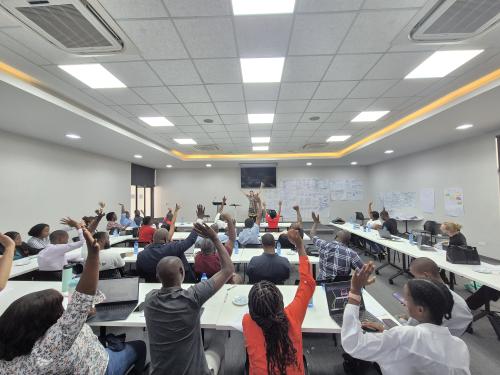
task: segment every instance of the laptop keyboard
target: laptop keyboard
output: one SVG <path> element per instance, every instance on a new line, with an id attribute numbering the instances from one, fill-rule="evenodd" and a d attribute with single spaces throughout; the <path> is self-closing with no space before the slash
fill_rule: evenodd
<path id="1" fill-rule="evenodd" d="M 129 311 L 137 305 L 133 304 L 125 304 L 123 305 L 106 305 L 96 306 L 97 311 L 100 312 L 110 311 L 119 312 L 127 312 Z"/>
<path id="2" fill-rule="evenodd" d="M 368 311 L 364 310 L 362 310 L 359 315 L 359 319 L 362 323 L 363 322 L 367 321 L 381 324 L 383 324 L 385 328 L 385 324 Z M 343 319 L 343 312 L 338 314 L 334 314 L 332 317 L 337 324 L 341 327 L 342 327 Z"/>

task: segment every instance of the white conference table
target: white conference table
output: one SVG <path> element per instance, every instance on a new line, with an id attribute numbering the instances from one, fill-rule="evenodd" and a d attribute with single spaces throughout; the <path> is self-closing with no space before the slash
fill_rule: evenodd
<path id="1" fill-rule="evenodd" d="M 493 268 L 495 266 L 481 261 L 481 266 L 475 265 L 465 265 L 449 263 L 446 259 L 446 251 L 438 249 L 434 251 L 422 250 L 418 249 L 417 245 L 410 244 L 408 240 L 402 238 L 396 241 L 380 238 L 377 230 L 372 230 L 368 232 L 364 232 L 362 228 L 354 228 L 352 224 L 338 224 L 330 223 L 330 225 L 349 232 L 358 236 L 382 245 L 412 258 L 425 257 L 432 259 L 439 267 L 452 273 L 480 283 L 500 291 L 500 273 L 489 273 L 477 272 L 477 270 L 481 270 L 489 267 Z"/>
<path id="2" fill-rule="evenodd" d="M 14 261 L 9 278 L 15 277 L 31 272 L 38 270 L 38 266 L 37 255 L 30 256 L 20 259 Z M 110 236 L 110 246 L 132 239 L 134 237 L 131 235 L 127 235 L 123 236 Z M 69 256 L 76 256 L 79 254 L 83 257 L 82 251 L 86 250 L 86 244 L 84 246 L 74 250 L 68 252 Z"/>
<path id="3" fill-rule="evenodd" d="M 201 327 L 206 329 L 229 330 L 241 330 L 241 320 L 244 314 L 248 312 L 248 306 L 235 306 L 232 301 L 237 296 L 247 296 L 252 285 L 236 285 L 226 284 L 203 305 L 204 309 L 201 319 Z M 302 327 L 302 332 L 327 333 L 340 333 L 341 329 L 335 321 L 329 317 L 326 295 L 322 286 L 317 286 L 313 298 L 313 306 L 308 308 Z M 26 294 L 46 289 L 61 290 L 61 282 L 9 281 L 6 288 L 0 294 L 0 316 L 11 303 Z M 142 328 L 146 326 L 144 312 L 132 312 L 126 320 L 101 322 L 88 322 L 91 326 L 114 327 L 132 327 Z M 398 323 L 366 290 L 363 294 L 366 308 L 379 319 L 391 319 Z M 149 291 L 160 288 L 162 284 L 154 283 L 139 283 L 139 304 L 144 301 L 146 295 Z M 277 286 L 282 293 L 285 305 L 292 301 L 297 289 L 295 285 Z M 193 284 L 183 284 L 184 289 Z"/>
<path id="4" fill-rule="evenodd" d="M 175 227 L 177 228 L 190 229 L 194 226 L 192 222 L 176 222 Z M 278 225 L 279 228 L 288 228 L 293 223 L 289 222 L 279 222 Z M 237 222 L 236 224 L 236 228 L 244 228 L 245 225 L 244 222 Z M 260 224 L 260 228 L 264 229 L 269 227 L 268 226 L 267 222 L 261 222 Z M 206 222 L 206 224 L 210 226 L 211 224 L 212 226 L 213 222 Z"/>
<path id="5" fill-rule="evenodd" d="M 174 232 L 172 239 L 172 240 L 176 241 L 185 239 L 189 236 L 190 232 Z M 283 233 L 281 232 L 269 232 L 265 233 L 261 233 L 261 237 L 265 234 L 272 234 L 275 240 L 278 240 L 279 236 Z M 310 237 L 306 234 L 304 232 L 304 235 L 303 240 L 306 241 L 310 240 Z"/>

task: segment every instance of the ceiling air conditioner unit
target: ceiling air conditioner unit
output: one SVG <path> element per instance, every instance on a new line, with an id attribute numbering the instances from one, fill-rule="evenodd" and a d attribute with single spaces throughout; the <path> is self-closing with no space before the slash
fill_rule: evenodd
<path id="1" fill-rule="evenodd" d="M 97 0 L 91 0 L 1 0 L 0 6 L 29 28 L 48 41 L 68 53 L 85 55 L 98 54 L 106 54 L 119 52 L 124 49 L 124 42 L 116 31 L 120 29 Z"/>
<path id="2" fill-rule="evenodd" d="M 484 32 L 495 25 L 500 19 L 500 0 L 439 0 L 423 18 L 412 29 L 409 36 L 411 40 L 418 42 L 435 42 L 439 43 L 460 41 L 474 37 Z"/>

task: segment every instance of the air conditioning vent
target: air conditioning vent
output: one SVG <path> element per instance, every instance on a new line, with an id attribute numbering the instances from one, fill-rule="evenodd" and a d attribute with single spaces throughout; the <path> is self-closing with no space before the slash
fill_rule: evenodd
<path id="1" fill-rule="evenodd" d="M 118 52 L 124 50 L 124 43 L 116 31 L 118 27 L 96 0 L 68 0 L 36 1 L 28 2 L 21 0 L 7 0 L 0 3 L 4 8 L 21 22 L 46 40 L 67 52 L 75 54 L 98 54 Z"/>
<path id="2" fill-rule="evenodd" d="M 420 42 L 450 42 L 468 39 L 476 36 L 484 32 L 496 24 L 500 18 L 500 1 L 496 0 L 440 0 L 434 6 L 410 32 L 410 38 L 415 41 Z"/>
<path id="3" fill-rule="evenodd" d="M 311 143 L 309 144 L 305 144 L 302 148 L 305 150 L 313 150 L 322 149 L 328 146 L 328 144 L 326 143 Z"/>
<path id="4" fill-rule="evenodd" d="M 194 145 L 193 148 L 199 151 L 217 151 L 221 149 L 215 144 L 209 144 L 207 145 Z"/>

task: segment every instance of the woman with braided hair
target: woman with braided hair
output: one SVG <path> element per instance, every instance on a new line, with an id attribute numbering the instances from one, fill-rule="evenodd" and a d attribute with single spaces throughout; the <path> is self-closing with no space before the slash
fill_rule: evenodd
<path id="1" fill-rule="evenodd" d="M 415 326 L 398 326 L 386 331 L 381 324 L 359 322 L 359 307 L 361 300 L 361 290 L 374 280 L 370 276 L 374 269 L 371 261 L 354 274 L 351 280 L 351 289 L 348 296 L 348 303 L 345 307 L 341 335 L 343 349 L 354 358 L 378 363 L 383 375 L 405 375 L 428 374 L 451 375 L 470 375 L 469 364 L 470 360 L 467 345 L 459 338 L 451 335 L 447 327 L 442 326 L 443 319 L 450 319 L 453 307 L 453 297 L 447 287 L 443 283 L 428 279 L 411 279 L 404 287 L 405 303 L 409 316 L 420 323 Z M 374 333 L 363 333 L 363 328 L 378 331 Z"/>
<path id="2" fill-rule="evenodd" d="M 303 375 L 304 371 L 301 328 L 307 309 L 308 304 L 314 292 L 316 284 L 312 274 L 310 264 L 299 231 L 291 228 L 288 232 L 288 238 L 297 248 L 299 255 L 299 265 L 300 283 L 297 289 L 294 299 L 288 306 L 284 307 L 283 297 L 280 291 L 272 282 L 262 281 L 253 286 L 249 294 L 249 313 L 243 317 L 243 330 L 249 361 L 250 375 Z"/>

